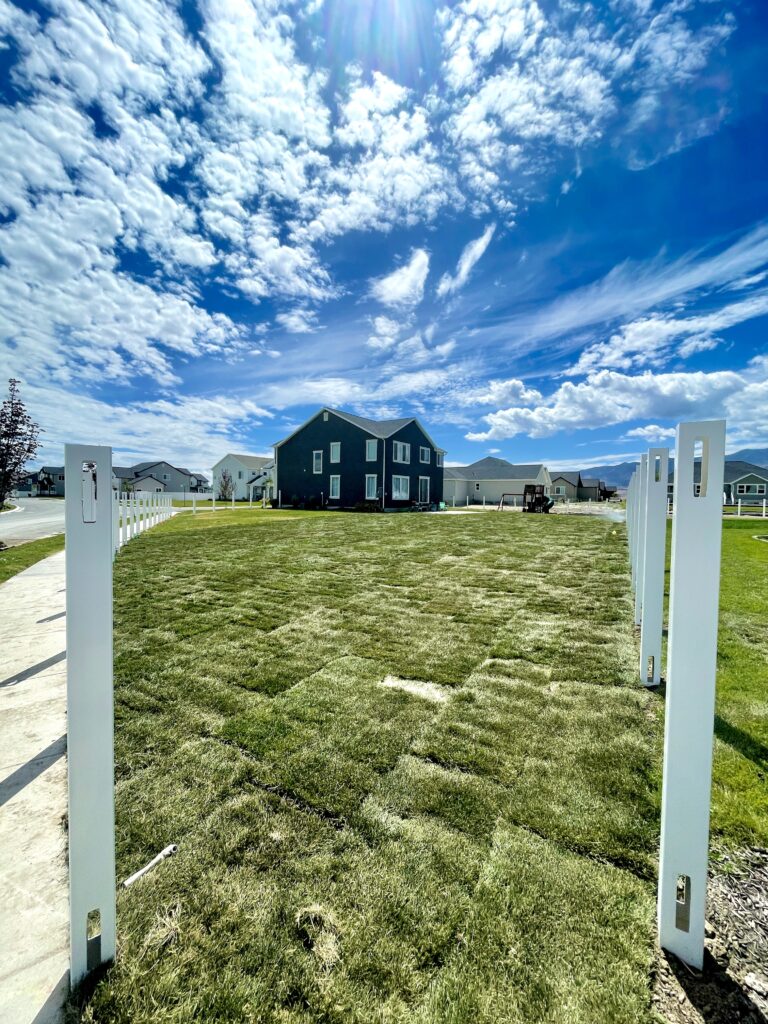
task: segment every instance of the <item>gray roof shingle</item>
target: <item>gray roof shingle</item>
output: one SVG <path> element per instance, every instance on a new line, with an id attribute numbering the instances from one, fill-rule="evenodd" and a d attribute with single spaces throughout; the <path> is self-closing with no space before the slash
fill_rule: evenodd
<path id="1" fill-rule="evenodd" d="M 506 460 L 488 456 L 468 466 L 446 468 L 443 475 L 449 479 L 478 480 L 508 480 L 535 479 L 543 468 L 543 464 L 514 465 Z"/>

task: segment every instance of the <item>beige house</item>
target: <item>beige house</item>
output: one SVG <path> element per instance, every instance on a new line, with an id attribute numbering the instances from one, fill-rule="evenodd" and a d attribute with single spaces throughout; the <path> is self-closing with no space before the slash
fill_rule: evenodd
<path id="1" fill-rule="evenodd" d="M 274 461 L 271 457 L 247 455 L 228 453 L 213 466 L 213 488 L 217 498 L 220 493 L 220 484 L 222 473 L 227 469 L 231 475 L 233 482 L 235 500 L 249 500 L 251 496 L 249 484 L 265 467 Z"/>
<path id="2" fill-rule="evenodd" d="M 458 467 L 447 467 L 444 471 L 444 500 L 448 505 L 474 503 L 498 504 L 504 494 L 522 498 L 526 484 L 543 485 L 546 495 L 550 493 L 551 480 L 547 467 L 542 464 L 515 465 L 506 460 L 493 457 L 486 457 L 468 466 Z"/>

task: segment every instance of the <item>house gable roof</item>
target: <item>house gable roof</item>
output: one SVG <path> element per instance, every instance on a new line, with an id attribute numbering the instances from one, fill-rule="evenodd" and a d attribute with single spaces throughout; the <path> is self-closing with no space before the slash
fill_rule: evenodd
<path id="1" fill-rule="evenodd" d="M 272 457 L 264 456 L 259 456 L 239 454 L 230 452 L 217 462 L 216 467 L 227 458 L 231 458 L 235 459 L 248 469 L 254 472 L 260 470 L 266 465 L 273 461 Z"/>
<path id="2" fill-rule="evenodd" d="M 582 486 L 592 488 L 600 488 L 600 481 L 595 478 L 582 478 Z"/>
<path id="3" fill-rule="evenodd" d="M 489 456 L 467 466 L 461 467 L 450 467 L 445 469 L 444 476 L 449 479 L 458 479 L 478 481 L 483 480 L 510 480 L 533 479 L 537 478 L 543 468 L 543 464 L 514 465 L 506 460 Z"/>
<path id="4" fill-rule="evenodd" d="M 562 479 L 573 486 L 577 487 L 582 484 L 580 472 L 558 472 L 550 475 L 553 483 L 558 479 Z"/>
<path id="5" fill-rule="evenodd" d="M 276 449 L 293 437 L 324 412 L 332 414 L 340 418 L 379 439 L 386 439 L 411 423 L 415 423 L 435 450 L 444 453 L 443 449 L 436 445 L 417 418 L 409 417 L 387 420 L 375 420 L 328 407 L 324 407 L 310 417 L 290 434 L 274 445 Z"/>

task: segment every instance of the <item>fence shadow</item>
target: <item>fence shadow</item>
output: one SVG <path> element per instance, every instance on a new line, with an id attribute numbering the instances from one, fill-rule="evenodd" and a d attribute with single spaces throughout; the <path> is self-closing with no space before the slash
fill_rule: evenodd
<path id="1" fill-rule="evenodd" d="M 66 734 L 58 738 L 28 761 L 21 765 L 4 780 L 0 784 L 0 808 L 66 753 Z"/>
<path id="2" fill-rule="evenodd" d="M 9 686 L 18 684 L 35 675 L 57 664 L 66 659 L 66 651 L 62 651 L 28 668 L 15 673 L 1 681 L 0 679 L 0 689 Z"/>

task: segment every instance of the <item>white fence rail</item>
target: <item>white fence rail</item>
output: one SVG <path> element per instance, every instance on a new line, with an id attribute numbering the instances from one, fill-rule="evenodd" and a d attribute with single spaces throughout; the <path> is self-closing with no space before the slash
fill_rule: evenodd
<path id="1" fill-rule="evenodd" d="M 172 499 L 169 495 L 158 493 L 145 493 L 123 494 L 112 492 L 112 530 L 113 550 L 116 555 L 122 546 L 134 537 L 168 519 L 173 513 Z"/>

